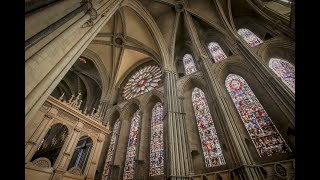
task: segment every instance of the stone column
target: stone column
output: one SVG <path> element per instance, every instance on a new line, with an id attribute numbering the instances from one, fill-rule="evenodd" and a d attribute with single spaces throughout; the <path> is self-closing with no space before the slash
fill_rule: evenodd
<path id="1" fill-rule="evenodd" d="M 293 92 L 282 82 L 280 78 L 276 77 L 275 77 L 274 73 L 268 66 L 263 63 L 263 61 L 244 40 L 241 39 L 237 41 L 238 48 L 239 46 L 239 51 L 244 57 L 251 66 L 257 71 L 259 75 L 259 79 L 260 77 L 264 83 L 265 89 L 270 93 L 272 97 L 276 99 L 275 101 L 281 109 L 282 111 L 287 117 L 291 122 L 294 127 L 295 125 L 295 96 Z"/>
<path id="2" fill-rule="evenodd" d="M 80 19 L 75 22 L 51 41 L 44 46 L 27 59 L 25 61 L 26 86 L 25 95 L 25 117 L 26 124 L 32 118 L 35 113 L 69 70 L 74 63 L 89 44 L 96 35 L 120 6 L 121 1 L 115 0 L 99 3 L 96 1 L 91 1 L 94 3 L 93 8 L 97 13 L 96 19 L 89 13 L 83 15 Z M 26 53 L 30 50 L 29 48 Z"/>
<path id="3" fill-rule="evenodd" d="M 220 123 L 226 136 L 227 142 L 226 142 L 229 147 L 232 158 L 233 164 L 227 164 L 232 168 L 243 165 L 249 165 L 253 164 L 253 160 L 247 147 L 238 129 L 237 129 L 235 121 L 237 120 L 232 113 L 232 111 L 223 93 L 224 87 L 221 87 L 217 77 L 211 69 L 212 61 L 206 53 L 204 49 L 201 45 L 197 32 L 191 18 L 190 14 L 186 12 L 184 17 L 185 19 L 186 27 L 193 45 L 193 49 L 196 55 L 202 59 L 199 59 L 202 71 L 208 84 L 208 88 L 211 95 L 214 99 L 214 104 L 217 110 L 219 117 Z M 261 179 L 261 176 L 254 170 L 245 167 L 243 171 L 247 179 L 252 180 L 256 180 Z"/>
<path id="4" fill-rule="evenodd" d="M 101 133 L 100 132 L 97 140 L 96 147 L 94 148 L 93 154 L 91 161 L 88 161 L 87 166 L 89 166 L 88 168 L 88 172 L 86 178 L 86 180 L 93 180 L 94 178 L 98 163 L 102 148 L 104 140 L 105 140 L 105 134 Z"/>
<path id="5" fill-rule="evenodd" d="M 100 102 L 101 110 L 101 114 L 100 115 L 102 123 L 103 121 L 104 123 L 104 121 L 106 114 L 108 106 L 108 102 Z"/>
<path id="6" fill-rule="evenodd" d="M 146 153 L 149 153 L 149 149 L 146 148 L 150 142 L 146 141 L 149 139 L 146 136 L 145 127 L 143 126 L 148 126 L 148 122 L 147 115 L 148 113 L 145 112 L 146 106 L 145 108 L 145 104 L 141 106 L 140 113 L 139 113 L 141 118 L 140 119 L 138 131 L 138 142 L 136 151 L 135 170 L 134 179 L 144 179 L 145 173 L 146 172 L 148 178 L 148 167 L 144 167 L 149 164 L 148 163 L 144 157 L 145 157 Z M 146 129 L 150 130 L 149 128 Z"/>
<path id="7" fill-rule="evenodd" d="M 42 140 L 45 136 L 49 129 L 51 125 L 52 121 L 51 121 L 57 113 L 58 112 L 56 109 L 52 108 L 51 107 L 50 111 L 45 114 L 42 121 L 41 120 L 40 124 L 31 137 L 26 143 L 25 148 L 25 163 L 29 162 L 30 161 L 37 150 L 38 149 L 38 145 L 40 144 Z"/>
<path id="8" fill-rule="evenodd" d="M 76 146 L 79 140 L 80 136 L 80 131 L 83 126 L 83 124 L 82 122 L 78 122 L 73 132 L 69 132 L 68 136 L 70 136 L 69 140 L 64 143 L 68 145 L 63 149 L 62 148 L 60 154 L 58 157 L 54 167 L 55 171 L 55 173 L 53 177 L 53 179 L 62 179 L 64 173 L 66 172 L 73 154 Z"/>
<path id="9" fill-rule="evenodd" d="M 188 179 L 183 177 L 189 175 L 192 170 L 191 163 L 191 155 L 189 149 L 187 136 L 186 129 L 184 113 L 182 110 L 182 104 L 181 99 L 178 98 L 177 85 L 177 73 L 172 71 L 165 71 L 165 86 L 164 84 L 165 92 L 165 100 L 166 98 L 165 107 L 165 121 L 167 132 L 166 136 L 167 142 L 167 147 L 166 162 L 169 174 L 170 179 L 178 180 L 183 179 Z"/>

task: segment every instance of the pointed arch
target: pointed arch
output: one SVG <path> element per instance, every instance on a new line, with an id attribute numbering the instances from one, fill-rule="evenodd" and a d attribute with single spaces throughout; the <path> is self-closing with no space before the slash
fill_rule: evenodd
<path id="1" fill-rule="evenodd" d="M 226 54 L 224 52 L 218 43 L 214 42 L 210 42 L 208 46 L 208 48 L 215 62 L 218 62 L 223 60 L 227 58 Z"/>
<path id="2" fill-rule="evenodd" d="M 93 146 L 93 142 L 91 138 L 85 135 L 81 137 L 80 137 L 72 156 L 70 163 L 68 168 L 69 170 L 73 168 L 78 168 L 80 169 L 82 174 L 84 174 L 85 169 L 87 165 L 91 151 Z"/>
<path id="3" fill-rule="evenodd" d="M 256 46 L 264 42 L 250 30 L 245 28 L 241 28 L 238 30 L 238 34 L 252 47 Z"/>
<path id="4" fill-rule="evenodd" d="M 55 163 L 64 145 L 69 133 L 69 128 L 65 125 L 60 123 L 56 123 L 51 126 L 45 136 L 40 143 L 36 152 L 33 156 L 31 160 L 32 161 L 39 158 L 44 157 L 50 160 L 52 167 Z"/>
<path id="5" fill-rule="evenodd" d="M 257 150 L 260 157 L 271 156 L 275 154 L 291 152 L 290 148 L 288 146 L 277 129 L 274 125 L 271 119 L 245 80 L 241 76 L 234 74 L 229 74 L 225 81 L 225 85 L 227 89 L 246 128 Z"/>
<path id="6" fill-rule="evenodd" d="M 120 127 L 120 119 L 119 119 L 115 122 L 114 126 L 110 143 L 108 150 L 107 155 L 104 166 L 103 170 L 102 179 L 102 180 L 109 179 L 110 179 L 110 172 L 111 165 L 113 162 L 116 146 L 118 139 Z"/>
<path id="7" fill-rule="evenodd" d="M 193 73 L 197 71 L 196 67 L 195 66 L 192 56 L 189 54 L 185 54 L 183 58 L 183 62 L 185 70 L 186 75 L 192 74 Z"/>
<path id="8" fill-rule="evenodd" d="M 192 101 L 195 115 L 199 132 L 204 157 L 205 161 L 206 167 L 211 167 L 218 166 L 226 164 L 221 148 L 216 131 L 208 105 L 206 98 L 202 90 L 196 87 L 193 91 L 192 94 Z"/>
<path id="9" fill-rule="evenodd" d="M 159 103 L 156 103 L 152 110 L 151 129 L 150 153 L 150 170 L 149 172 L 150 176 L 164 175 L 164 150 L 163 129 L 163 107 L 162 103 L 158 102 Z"/>
<path id="10" fill-rule="evenodd" d="M 140 122 L 141 117 L 140 114 L 140 110 L 138 109 L 133 115 L 130 128 L 128 144 L 127 149 L 125 164 L 124 168 L 123 179 L 134 179 L 135 165 L 135 159 L 137 154 L 138 142 L 138 138 Z"/>
<path id="11" fill-rule="evenodd" d="M 275 58 L 271 58 L 269 62 L 269 66 L 276 75 L 281 78 L 281 79 L 294 94 L 295 92 L 295 66 L 294 66 L 290 63 L 287 61 L 281 59 Z"/>

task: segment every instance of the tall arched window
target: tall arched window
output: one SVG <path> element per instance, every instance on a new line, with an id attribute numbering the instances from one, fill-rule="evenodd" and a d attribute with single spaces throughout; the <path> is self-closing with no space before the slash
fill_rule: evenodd
<path id="1" fill-rule="evenodd" d="M 31 160 L 32 161 L 36 159 L 41 157 L 45 157 L 49 159 L 51 163 L 51 166 L 53 166 L 63 146 L 67 136 L 68 136 L 68 129 L 65 125 L 61 124 L 54 124 L 49 130 L 42 141 L 39 148 Z"/>
<path id="2" fill-rule="evenodd" d="M 120 120 L 119 119 L 115 122 L 114 126 L 110 143 L 108 150 L 107 156 L 105 162 L 104 168 L 102 176 L 102 180 L 110 179 L 110 169 L 112 161 L 113 161 L 115 149 L 118 137 L 120 124 Z"/>
<path id="3" fill-rule="evenodd" d="M 197 71 L 192 57 L 190 54 L 185 54 L 183 58 L 183 62 L 185 70 L 186 75 L 192 74 L 193 73 Z"/>
<path id="4" fill-rule="evenodd" d="M 218 62 L 223 60 L 227 58 L 226 54 L 223 51 L 219 45 L 219 44 L 215 42 L 211 42 L 210 44 L 209 42 L 208 48 L 210 52 L 213 57 L 215 62 Z"/>
<path id="5" fill-rule="evenodd" d="M 274 72 L 278 77 L 280 77 L 283 82 L 295 93 L 295 67 L 290 63 L 286 61 L 279 59 L 275 58 L 271 58 L 269 62 L 269 66 Z"/>
<path id="6" fill-rule="evenodd" d="M 250 88 L 246 81 L 241 77 L 237 75 L 233 74 L 229 74 L 225 81 L 225 85 L 247 130 L 260 156 L 261 157 L 266 156 L 270 156 L 274 154 L 291 152 L 290 148 L 287 145 L 270 118 L 267 113 L 258 100 L 255 95 Z"/>
<path id="7" fill-rule="evenodd" d="M 238 30 L 238 34 L 252 47 L 253 47 L 259 44 L 263 43 L 264 42 L 251 31 L 250 30 L 245 28 L 242 28 Z"/>
<path id="8" fill-rule="evenodd" d="M 223 156 L 221 148 L 216 131 L 215 127 L 214 126 L 212 118 L 205 95 L 204 95 L 203 91 L 198 88 L 194 88 L 193 92 L 192 93 L 192 101 L 199 132 L 201 142 L 205 161 L 206 167 L 212 167 L 226 164 Z"/>
<path id="9" fill-rule="evenodd" d="M 164 158 L 163 137 L 163 105 L 159 102 L 157 103 L 156 103 L 152 110 L 151 129 L 151 133 L 150 154 L 150 176 L 163 175 L 164 173 Z"/>
<path id="10" fill-rule="evenodd" d="M 131 124 L 129 137 L 127 151 L 126 157 L 124 170 L 123 179 L 133 179 L 134 177 L 135 163 L 135 159 L 138 141 L 139 126 L 140 120 L 140 111 L 138 110 L 134 113 Z"/>
<path id="11" fill-rule="evenodd" d="M 71 159 L 68 169 L 70 169 L 74 167 L 77 167 L 81 169 L 81 170 L 83 174 L 85 169 L 93 144 L 92 140 L 90 137 L 86 136 L 81 136 L 77 144 L 76 148 Z"/>

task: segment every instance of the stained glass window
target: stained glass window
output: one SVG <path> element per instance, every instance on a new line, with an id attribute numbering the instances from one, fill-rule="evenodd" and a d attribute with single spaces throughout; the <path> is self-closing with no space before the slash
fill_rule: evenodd
<path id="1" fill-rule="evenodd" d="M 115 122 L 114 126 L 110 143 L 107 154 L 107 157 L 105 162 L 104 169 L 102 177 L 102 180 L 110 179 L 110 170 L 111 164 L 113 160 L 116 146 L 116 144 L 119 132 L 120 126 L 120 121 L 119 119 Z"/>
<path id="2" fill-rule="evenodd" d="M 271 119 L 254 94 L 245 80 L 241 77 L 237 75 L 233 74 L 229 74 L 225 81 L 225 85 L 247 130 L 260 156 L 261 157 L 266 156 L 270 156 L 275 154 L 291 152 L 291 151 L 273 123 Z"/>
<path id="3" fill-rule="evenodd" d="M 135 163 L 135 159 L 138 141 L 139 125 L 140 117 L 140 111 L 138 110 L 134 113 L 131 124 L 129 137 L 127 151 L 126 157 L 124 170 L 123 179 L 133 179 L 134 177 Z"/>
<path id="4" fill-rule="evenodd" d="M 185 70 L 186 75 L 192 74 L 193 73 L 197 71 L 192 57 L 190 54 L 185 54 L 183 58 L 183 62 Z"/>
<path id="5" fill-rule="evenodd" d="M 218 62 L 223 60 L 227 58 L 226 54 L 225 54 L 221 48 L 218 43 L 214 42 L 210 42 L 212 43 L 209 43 L 208 48 L 213 57 L 215 62 Z"/>
<path id="6" fill-rule="evenodd" d="M 252 47 L 253 47 L 259 44 L 263 43 L 263 41 L 252 32 L 248 29 L 242 28 L 243 29 L 239 29 L 238 32 L 239 35 Z"/>
<path id="7" fill-rule="evenodd" d="M 192 100 L 196 119 L 198 127 L 200 137 L 203 151 L 206 167 L 212 167 L 226 164 L 222 152 L 221 148 L 213 122 L 212 118 L 205 95 L 204 95 L 203 91 L 198 88 L 194 88 L 193 92 L 192 93 Z"/>
<path id="8" fill-rule="evenodd" d="M 290 63 L 286 61 L 279 59 L 275 58 L 271 58 L 269 62 L 269 66 L 274 72 L 278 77 L 280 77 L 283 82 L 295 93 L 295 67 Z"/>
<path id="9" fill-rule="evenodd" d="M 157 103 L 156 103 L 152 110 L 151 131 L 150 160 L 150 176 L 163 175 L 164 173 L 164 158 L 163 137 L 163 105 L 159 102 Z"/>
<path id="10" fill-rule="evenodd" d="M 159 66 L 154 65 L 150 65 L 140 69 L 133 75 L 130 78 L 124 87 L 123 92 L 123 98 L 127 100 L 137 96 L 145 93 L 153 89 L 158 86 L 158 85 L 161 80 L 161 71 Z"/>

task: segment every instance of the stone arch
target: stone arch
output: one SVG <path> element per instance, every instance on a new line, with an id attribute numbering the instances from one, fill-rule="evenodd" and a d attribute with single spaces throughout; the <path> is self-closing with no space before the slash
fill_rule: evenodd
<path id="1" fill-rule="evenodd" d="M 210 92 L 210 88 L 208 88 L 206 81 L 200 76 L 190 76 L 184 82 L 180 84 L 180 88 L 181 94 L 183 101 L 183 106 L 185 115 L 186 129 L 187 127 L 188 144 L 190 148 L 192 160 L 193 165 L 195 174 L 199 174 L 204 173 L 208 171 L 218 171 L 227 168 L 223 165 L 214 167 L 206 167 L 203 152 L 201 141 L 199 133 L 192 100 L 192 93 L 195 88 L 200 88 L 205 95 L 213 122 L 218 135 L 218 138 L 221 146 L 222 152 L 224 156 L 227 163 L 229 158 L 228 151 L 226 151 L 226 140 L 224 136 L 224 133 L 220 124 L 219 116 L 216 111 L 215 103 L 215 99 Z"/>
<path id="2" fill-rule="evenodd" d="M 150 63 L 158 65 L 160 67 L 161 71 L 163 71 L 163 67 L 162 66 L 160 62 L 159 64 L 159 62 L 155 60 L 150 57 L 148 57 L 144 59 L 139 61 L 139 62 L 135 64 L 126 71 L 122 76 L 123 77 L 120 77 L 115 86 L 115 87 L 119 87 L 120 88 L 123 84 L 123 82 L 124 84 L 129 77 L 130 79 L 130 75 L 132 75 L 136 70 L 140 70 L 138 69 L 140 68 L 144 65 Z"/>
<path id="3" fill-rule="evenodd" d="M 236 28 L 236 32 L 241 28 L 245 28 L 250 30 L 251 31 L 258 37 L 262 40 L 265 41 L 269 39 L 270 38 L 265 38 L 267 34 L 267 33 L 273 37 L 274 37 L 280 33 L 275 31 L 277 30 L 272 29 L 268 22 L 266 20 L 259 16 L 249 16 L 243 15 L 233 19 L 235 28 Z"/>
<path id="4" fill-rule="evenodd" d="M 46 129 L 46 133 L 44 135 L 41 139 L 42 139 L 39 145 L 41 144 L 40 148 L 33 154 L 31 160 L 29 161 L 33 161 L 39 158 L 45 157 L 46 158 L 50 161 L 51 168 L 57 166 L 57 162 L 58 162 L 62 155 L 62 153 L 67 145 L 70 138 L 70 134 L 72 133 L 71 127 L 66 124 L 66 123 L 58 121 L 54 121 L 50 126 L 50 128 Z M 44 148 L 45 152 L 41 152 L 43 145 L 42 143 L 46 142 L 45 139 L 54 140 L 52 139 L 56 137 L 54 136 L 53 138 L 52 135 L 53 133 L 49 131 L 53 128 L 60 125 L 63 125 L 60 127 L 66 128 L 66 137 L 64 137 L 64 140 L 62 145 L 60 149 L 58 154 L 54 157 L 55 156 L 47 156 L 51 153 L 47 153 L 51 151 L 52 154 L 52 148 L 51 149 L 51 150 L 47 148 Z M 61 130 L 58 126 L 55 130 Z M 59 133 L 55 133 L 55 135 L 60 133 L 58 132 Z M 53 151 L 54 153 L 55 151 L 55 150 Z M 59 141 L 58 142 L 59 144 Z M 43 156 L 44 155 L 46 156 Z M 52 158 L 54 159 L 51 159 Z"/>
<path id="5" fill-rule="evenodd" d="M 76 142 L 78 143 L 80 139 L 81 138 L 87 136 L 90 140 L 92 144 L 87 161 L 83 170 L 83 172 L 81 169 L 81 174 L 85 176 L 87 175 L 93 156 L 94 152 L 97 142 L 97 137 L 95 137 L 90 133 L 86 133 L 88 132 L 81 131 L 80 135 Z M 73 152 L 72 153 L 72 157 L 73 155 L 73 154 L 76 149 L 75 148 Z M 72 169 L 72 167 L 68 167 L 71 168 L 69 169 L 68 170 Z M 67 165 L 70 166 L 70 164 Z"/>
<path id="6" fill-rule="evenodd" d="M 228 105 L 230 109 L 234 115 L 236 125 L 240 132 L 242 136 L 241 138 L 244 139 L 253 158 L 256 162 L 260 163 L 264 163 L 273 161 L 277 161 L 290 158 L 293 154 L 284 154 L 275 156 L 260 158 L 248 133 L 245 128 L 240 116 L 225 86 L 225 80 L 229 74 L 235 74 L 241 76 L 248 84 L 252 91 L 268 114 L 272 121 L 279 131 L 282 136 L 285 140 L 289 146 L 293 143 L 294 145 L 294 140 L 286 134 L 286 129 L 291 128 L 291 124 L 290 120 L 283 112 L 272 95 L 267 90 L 266 81 L 261 79 L 258 74 L 255 70 L 250 69 L 249 65 L 240 61 L 227 61 L 223 64 L 222 64 L 217 72 L 217 76 L 219 80 L 220 87 L 222 88 L 222 92 L 226 98 Z"/>
<path id="7" fill-rule="evenodd" d="M 179 44 L 177 42 L 175 46 L 174 61 L 174 69 L 175 67 L 177 74 L 178 72 L 178 77 L 180 78 L 186 75 L 185 68 L 183 61 L 183 57 L 184 58 L 186 54 L 188 54 L 192 56 L 193 62 L 198 72 L 199 68 L 200 69 L 197 62 L 196 54 L 193 49 L 192 45 L 193 44 L 189 41 Z"/>
<path id="8" fill-rule="evenodd" d="M 144 163 L 137 166 L 139 166 L 137 174 L 138 174 L 138 178 L 141 177 L 151 177 L 149 176 L 150 166 L 150 149 L 151 131 L 152 123 L 151 125 L 152 115 L 152 111 L 156 103 L 161 102 L 164 108 L 163 98 L 163 94 L 159 91 L 154 89 L 143 99 L 145 99 L 142 103 L 142 107 L 143 115 L 141 121 L 140 127 L 141 132 L 140 133 L 141 135 L 139 141 L 139 156 L 138 158 L 142 160 Z M 164 146 L 166 141 L 164 137 Z"/>
<path id="9" fill-rule="evenodd" d="M 277 58 L 285 60 L 289 62 L 294 65 L 295 65 L 295 46 L 294 42 L 291 41 L 284 38 L 275 38 L 274 40 L 268 41 L 262 44 L 257 53 L 260 58 L 262 59 L 264 64 L 268 66 L 268 65 L 270 58 Z"/>
<path id="10" fill-rule="evenodd" d="M 186 77 L 186 78 L 179 82 L 180 83 L 178 87 L 178 95 L 181 97 L 183 97 L 185 91 L 186 91 L 191 88 L 189 87 L 192 86 L 192 84 L 194 84 L 200 88 L 201 89 L 205 88 L 206 84 L 206 83 L 202 76 L 198 75 L 193 75 Z"/>
<path id="11" fill-rule="evenodd" d="M 101 100 L 103 100 L 106 98 L 107 92 L 109 88 L 108 83 L 109 85 L 110 79 L 110 77 L 109 77 L 104 65 L 98 54 L 97 54 L 91 50 L 87 48 L 86 48 L 82 54 L 81 56 L 82 56 L 92 61 L 97 69 L 101 79 L 102 89 Z"/>
<path id="12" fill-rule="evenodd" d="M 121 112 L 119 107 L 117 106 L 115 106 L 111 111 L 106 118 L 108 122 L 110 128 L 113 129 L 115 122 L 120 118 Z"/>
<path id="13" fill-rule="evenodd" d="M 141 106 L 141 104 L 138 99 L 134 98 L 130 99 L 128 103 L 124 106 L 122 112 L 120 116 L 120 128 L 117 145 L 115 152 L 112 173 L 113 174 L 115 179 L 121 179 L 124 169 L 125 160 L 127 151 L 127 146 L 129 138 L 129 134 L 133 115 L 136 111 L 140 109 L 140 114 L 142 119 Z M 140 120 L 140 127 L 141 125 L 141 118 Z"/>
<path id="14" fill-rule="evenodd" d="M 125 86 L 128 80 L 140 69 L 150 65 L 155 65 L 159 67 L 162 74 L 161 76 L 161 80 L 156 88 L 164 84 L 164 69 L 154 60 L 150 58 L 146 58 L 145 60 L 138 63 L 133 66 L 123 75 L 122 79 L 118 81 L 116 87 L 119 90 L 115 92 L 114 98 L 117 98 L 117 102 L 120 103 L 126 100 L 124 98 L 122 95 L 123 89 Z M 143 95 L 142 93 L 141 95 L 135 96 L 138 97 L 139 97 Z"/>
<path id="15" fill-rule="evenodd" d="M 148 92 L 142 100 L 141 103 L 143 107 L 142 106 L 143 110 L 147 103 L 148 104 L 151 100 L 152 102 L 152 99 L 154 96 L 158 98 L 160 102 L 164 102 L 164 94 L 160 91 L 156 89 L 151 90 L 149 93 Z"/>
<path id="16" fill-rule="evenodd" d="M 173 66 L 173 62 L 170 61 L 169 54 L 169 50 L 166 45 L 166 43 L 162 34 L 156 23 L 153 18 L 150 14 L 140 2 L 136 0 L 133 0 L 129 1 L 124 1 L 121 6 L 122 7 L 126 6 L 130 8 L 136 12 L 139 16 L 145 23 L 149 29 L 155 40 L 157 44 L 160 51 L 160 55 L 163 61 L 163 65 L 164 69 L 168 70 L 172 70 Z"/>
<path id="17" fill-rule="evenodd" d="M 138 109 L 141 109 L 141 103 L 138 98 L 133 98 L 129 100 L 128 100 L 124 106 L 123 106 L 121 115 L 120 116 L 120 117 L 122 120 L 124 115 L 125 117 L 125 114 L 131 111 L 132 108 L 133 110 L 132 105 L 135 109 L 134 111 Z"/>

